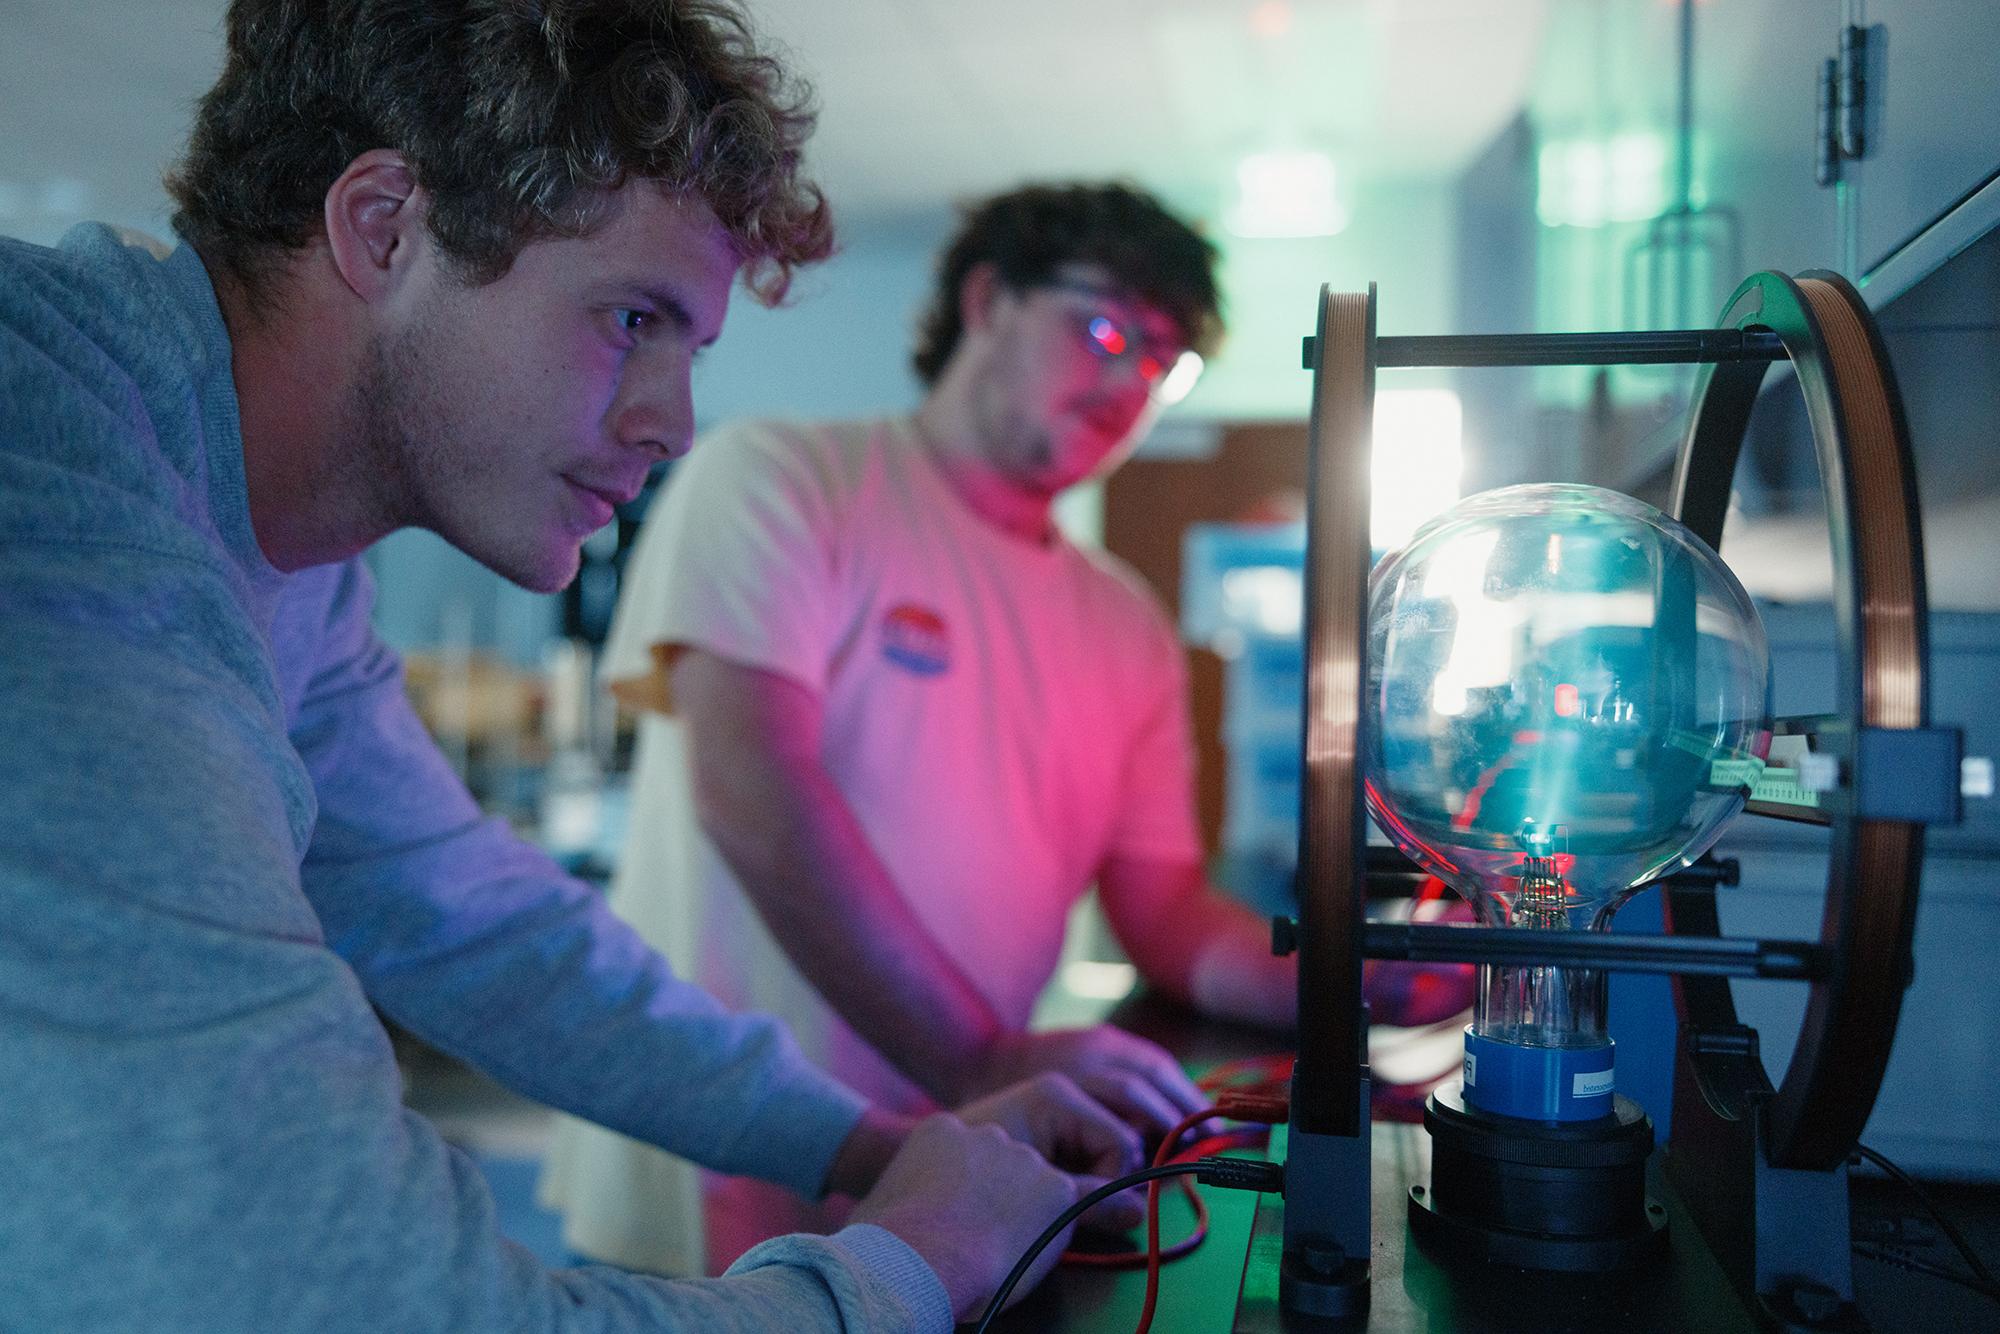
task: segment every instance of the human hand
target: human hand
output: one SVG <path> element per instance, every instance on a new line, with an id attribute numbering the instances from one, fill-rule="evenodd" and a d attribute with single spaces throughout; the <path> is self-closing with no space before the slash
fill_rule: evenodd
<path id="1" fill-rule="evenodd" d="M 1054 1165 L 1081 1178 L 1079 1185 L 1084 1191 L 1141 1167 L 1145 1151 L 1140 1134 L 1064 1075 L 1047 1070 L 1033 1078 L 958 1108 L 955 1114 L 970 1125 L 997 1125 L 1015 1138 L 1036 1148 Z M 1136 1189 L 1111 1196 L 1086 1213 L 1081 1221 L 1086 1225 L 1122 1232 L 1138 1225 L 1144 1218 L 1144 1190 Z"/>
<path id="2" fill-rule="evenodd" d="M 949 1114 L 937 1114 L 920 1122 L 882 1173 L 873 1190 L 857 1203 L 848 1221 L 880 1225 L 905 1241 L 926 1261 L 945 1287 L 956 1319 L 963 1322 L 979 1312 L 1029 1245 L 1087 1186 L 1051 1165 L 1031 1143 L 1013 1136 L 997 1121 L 975 1126 Z M 1017 1298 L 1038 1283 L 1065 1250 L 1071 1232 L 1067 1230 L 1042 1250 L 1014 1293 Z"/>
<path id="3" fill-rule="evenodd" d="M 1003 1035 L 986 1049 L 968 1082 L 968 1095 L 995 1090 L 1047 1071 L 1063 1075 L 1142 1133 L 1157 1140 L 1186 1116 L 1210 1104 L 1169 1053 L 1155 1044 L 1114 1027 L 1100 1024 L 1092 1027 Z"/>

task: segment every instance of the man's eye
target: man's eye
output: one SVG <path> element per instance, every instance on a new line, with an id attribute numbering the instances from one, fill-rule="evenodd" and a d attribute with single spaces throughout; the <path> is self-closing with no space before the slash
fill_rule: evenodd
<path id="1" fill-rule="evenodd" d="M 649 311 L 630 308 L 620 308 L 613 313 L 620 328 L 628 332 L 639 332 L 651 326 L 657 318 Z"/>

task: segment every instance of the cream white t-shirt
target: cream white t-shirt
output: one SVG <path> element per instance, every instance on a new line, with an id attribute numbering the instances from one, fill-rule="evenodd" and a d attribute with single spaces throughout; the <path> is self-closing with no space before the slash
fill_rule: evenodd
<path id="1" fill-rule="evenodd" d="M 1008 1024 L 1023 1027 L 1058 958 L 1066 916 L 1109 856 L 1199 860 L 1183 657 L 1158 600 L 1123 561 L 1060 539 L 1031 543 L 980 518 L 949 488 L 907 420 L 828 424 L 739 423 L 704 437 L 663 493 L 630 559 L 601 671 L 610 683 L 639 681 L 660 670 L 656 646 L 688 646 L 794 679 L 823 699 L 822 761 L 917 918 Z M 612 904 L 685 973 L 730 1005 L 772 1012 L 789 1022 L 807 1055 L 868 1096 L 893 1107 L 921 1110 L 924 1098 L 832 1013 L 771 938 L 695 820 L 679 720 L 651 711 L 642 716 L 628 840 L 612 890 Z"/>

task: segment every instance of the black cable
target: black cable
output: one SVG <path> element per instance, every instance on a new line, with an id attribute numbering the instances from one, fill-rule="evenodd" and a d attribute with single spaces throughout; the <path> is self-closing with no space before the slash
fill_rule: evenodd
<path id="1" fill-rule="evenodd" d="M 1009 1296 L 1041 1252 L 1078 1217 L 1103 1199 L 1139 1184 L 1176 1175 L 1197 1175 L 1204 1183 L 1266 1192 L 1279 1190 L 1283 1171 L 1277 1164 L 1243 1159 L 1208 1157 L 1193 1162 L 1173 1163 L 1145 1168 L 1110 1181 L 1083 1196 L 1062 1212 L 1023 1254 L 987 1304 L 973 1334 L 986 1334 L 991 1324 L 1006 1304 Z"/>
<path id="2" fill-rule="evenodd" d="M 1877 1151 L 1857 1142 L 1855 1152 L 1888 1174 L 1908 1190 L 1957 1249 L 1967 1265 L 1989 1292 L 2000 1291 L 2000 1283 L 1979 1257 L 1966 1238 L 1915 1180 L 1899 1167 Z"/>
<path id="3" fill-rule="evenodd" d="M 1061 1213 L 1023 1254 L 990 1300 L 973 1334 L 986 1334 L 993 1320 L 1004 1307 L 1010 1294 L 1036 1258 L 1055 1238 L 1079 1216 L 1100 1201 L 1135 1185 L 1159 1178 L 1195 1174 L 1200 1171 L 1200 1163 L 1180 1163 L 1146 1168 L 1110 1181 L 1081 1197 Z"/>
<path id="4" fill-rule="evenodd" d="M 2000 1303 L 2000 1288 L 1941 1266 L 1924 1261 L 1895 1248 L 1877 1242 L 1855 1242 L 1851 1248 L 1857 1256 L 1883 1264 L 1954 1283 Z"/>

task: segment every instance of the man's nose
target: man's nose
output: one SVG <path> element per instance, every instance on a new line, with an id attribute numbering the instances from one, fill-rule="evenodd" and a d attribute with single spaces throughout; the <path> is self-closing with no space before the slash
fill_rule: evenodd
<path id="1" fill-rule="evenodd" d="M 684 454 L 691 444 L 695 430 L 689 378 L 685 371 L 657 375 L 640 382 L 627 381 L 625 394 L 619 408 L 616 423 L 616 435 L 620 443 L 652 452 L 663 458 L 673 458 Z"/>

